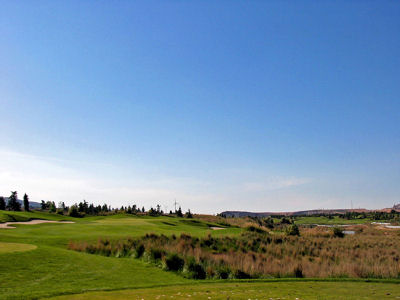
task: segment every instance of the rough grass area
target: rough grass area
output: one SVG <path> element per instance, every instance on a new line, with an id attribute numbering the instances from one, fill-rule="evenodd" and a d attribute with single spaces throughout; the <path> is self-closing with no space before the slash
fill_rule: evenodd
<path id="1" fill-rule="evenodd" d="M 187 285 L 154 288 L 116 291 L 87 293 L 78 295 L 70 295 L 54 298 L 59 300 L 68 299 L 73 299 L 77 300 L 84 299 L 111 299 L 115 300 L 122 299 L 219 299 L 268 299 L 272 300 L 283 299 L 305 299 L 309 300 L 318 299 L 341 299 L 345 300 L 360 299 L 398 299 L 400 296 L 400 288 L 399 284 L 387 283 L 343 282 L 317 282 L 285 282 L 227 283 L 203 284 L 187 286 Z"/>
<path id="2" fill-rule="evenodd" d="M 8 243 L 0 242 L 0 254 L 16 252 L 20 252 L 33 250 L 37 248 L 37 246 L 35 245 L 30 244 L 14 243 Z"/>
<path id="3" fill-rule="evenodd" d="M 140 238 L 130 238 L 125 240 L 115 241 L 103 239 L 91 244 L 85 242 L 69 243 L 69 249 L 108 256 L 141 258 L 165 269 L 177 272 L 188 278 L 201 279 L 237 279 L 282 277 L 343 278 L 400 278 L 400 231 L 388 231 L 383 234 L 380 229 L 363 225 L 354 228 L 356 234 L 347 236 L 336 237 L 332 228 L 303 228 L 300 236 L 296 236 L 272 234 L 265 231 L 246 231 L 235 237 L 227 236 L 217 238 L 210 235 L 200 238 L 185 234 L 171 236 L 152 234 L 147 234 Z M 172 264 L 178 264 L 178 267 L 167 267 Z"/>

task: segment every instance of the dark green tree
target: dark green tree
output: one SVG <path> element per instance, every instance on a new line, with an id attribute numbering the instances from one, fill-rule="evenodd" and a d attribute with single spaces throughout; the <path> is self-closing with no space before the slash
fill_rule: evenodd
<path id="1" fill-rule="evenodd" d="M 53 201 L 49 203 L 49 212 L 53 213 L 56 212 L 56 206 L 54 201 Z"/>
<path id="2" fill-rule="evenodd" d="M 189 208 L 187 214 L 186 212 L 186 217 L 189 218 L 193 218 L 193 216 Z"/>
<path id="3" fill-rule="evenodd" d="M 72 217 L 80 217 L 80 216 L 77 205 L 75 204 L 76 205 L 71 205 L 71 207 L 69 209 L 68 215 Z"/>
<path id="4" fill-rule="evenodd" d="M 178 207 L 180 208 L 176 211 L 176 215 L 179 217 L 183 217 L 183 215 L 181 207 Z"/>
<path id="5" fill-rule="evenodd" d="M 9 210 L 18 211 L 22 210 L 21 209 L 21 206 L 19 202 L 17 200 L 17 191 L 12 191 L 10 197 L 9 197 L 7 206 Z"/>
<path id="6" fill-rule="evenodd" d="M 29 211 L 30 210 L 29 205 L 29 198 L 27 194 L 25 192 L 23 199 L 24 209 L 25 211 Z"/>
<path id="7" fill-rule="evenodd" d="M 1 196 L 0 199 L 0 210 L 5 210 L 6 208 L 6 204 L 4 199 L 5 198 Z"/>

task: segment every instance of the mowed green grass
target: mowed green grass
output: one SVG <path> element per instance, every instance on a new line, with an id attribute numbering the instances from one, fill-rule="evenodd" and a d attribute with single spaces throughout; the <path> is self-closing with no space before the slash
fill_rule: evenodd
<path id="1" fill-rule="evenodd" d="M 216 225 L 191 220 L 165 217 L 137 217 L 130 215 L 116 215 L 104 217 L 90 217 L 78 219 L 50 214 L 34 212 L 1 212 L 19 220 L 22 217 L 30 219 L 73 220 L 74 224 L 58 223 L 49 223 L 32 225 L 16 224 L 14 229 L 0 229 L 0 243 L 19 243 L 35 245 L 37 249 L 26 252 L 0 253 L 0 299 L 16 299 L 37 298 L 68 293 L 80 293 L 92 290 L 137 288 L 163 284 L 167 285 L 190 282 L 186 279 L 171 272 L 167 272 L 136 259 L 106 257 L 67 250 L 68 241 L 85 241 L 92 242 L 102 238 L 117 239 L 143 235 L 147 233 L 179 234 L 183 232 L 198 236 L 229 234 L 239 234 L 241 228 L 229 228 L 217 231 L 210 230 L 208 225 Z"/>
<path id="2" fill-rule="evenodd" d="M 243 295 L 249 292 L 250 287 L 244 283 L 235 283 L 231 286 L 217 281 L 212 283 L 186 279 L 171 272 L 167 272 L 138 260 L 131 258 L 117 258 L 94 255 L 67 250 L 68 241 L 96 241 L 100 238 L 117 239 L 137 236 L 141 236 L 147 233 L 154 233 L 170 235 L 174 234 L 178 235 L 182 232 L 197 236 L 214 235 L 237 235 L 243 230 L 239 228 L 229 228 L 214 231 L 209 229 L 210 224 L 194 220 L 165 217 L 138 217 L 130 215 L 116 215 L 104 217 L 89 217 L 79 219 L 38 212 L 8 212 L 0 211 L 0 220 L 14 219 L 19 221 L 32 219 L 66 220 L 76 222 L 72 224 L 60 223 L 52 223 L 32 225 L 17 224 L 15 229 L 0 229 L 0 243 L 16 243 L 33 245 L 38 248 L 29 251 L 19 252 L 0 252 L 0 299 L 33 299 L 63 295 L 67 295 L 68 299 L 79 296 L 82 292 L 84 297 L 92 297 L 89 292 L 101 291 L 101 294 L 92 294 L 96 297 L 124 298 L 124 294 L 118 293 L 129 293 L 135 299 L 135 293 L 142 293 L 141 298 L 147 299 L 157 296 L 168 287 L 171 293 L 186 291 L 199 288 L 199 299 L 207 299 L 200 293 L 217 292 L 220 283 L 228 290 L 236 288 L 238 300 Z M 392 295 L 396 289 L 400 290 L 400 286 L 389 283 L 374 283 L 378 292 L 386 291 Z M 359 291 L 364 292 L 365 288 L 362 282 L 351 282 L 352 286 L 347 291 L 343 290 L 344 295 L 351 295 Z M 276 295 L 283 297 L 292 283 L 287 282 Z M 319 295 L 324 290 L 316 287 L 322 282 L 317 281 L 314 283 L 308 282 L 311 286 L 315 284 L 316 288 L 315 293 Z M 265 283 L 254 282 L 254 287 Z M 275 282 L 276 286 L 281 286 L 282 282 Z M 332 292 L 338 288 L 340 284 L 336 287 L 332 287 Z M 111 294 L 105 290 L 115 290 Z M 166 286 L 157 290 L 157 286 Z"/>
<path id="3" fill-rule="evenodd" d="M 37 247 L 37 246 L 30 244 L 12 243 L 8 243 L 0 242 L 0 254 L 6 253 L 19 252 L 27 251 L 36 249 Z"/>
<path id="4" fill-rule="evenodd" d="M 98 299 L 102 300 L 144 299 L 219 299 L 223 300 L 230 299 L 297 299 L 341 299 L 345 300 L 360 299 L 399 299 L 400 295 L 400 284 L 388 283 L 345 282 L 295 281 L 281 281 L 279 282 L 258 282 L 250 283 L 244 282 L 210 283 L 190 285 L 183 285 L 130 290 L 126 290 L 103 292 L 94 292 L 77 295 L 70 295 L 53 298 L 55 300 L 83 300 Z"/>

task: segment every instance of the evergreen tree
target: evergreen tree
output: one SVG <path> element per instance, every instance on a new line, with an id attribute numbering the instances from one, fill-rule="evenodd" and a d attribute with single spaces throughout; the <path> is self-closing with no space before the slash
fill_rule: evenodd
<path id="1" fill-rule="evenodd" d="M 54 201 L 52 202 L 50 202 L 49 205 L 49 212 L 53 213 L 56 212 L 56 206 Z"/>
<path id="2" fill-rule="evenodd" d="M 47 208 L 46 204 L 44 200 L 41 200 L 41 209 L 44 210 Z"/>
<path id="3" fill-rule="evenodd" d="M 25 192 L 23 199 L 24 209 L 25 211 L 29 211 L 30 210 L 29 207 L 29 199 L 27 194 Z"/>
<path id="4" fill-rule="evenodd" d="M 187 214 L 186 212 L 186 217 L 189 218 L 193 218 L 193 216 L 189 208 Z"/>
<path id="5" fill-rule="evenodd" d="M 68 215 L 72 217 L 80 217 L 80 215 L 78 211 L 77 205 L 75 204 L 76 205 L 72 205 L 69 210 Z"/>
<path id="6" fill-rule="evenodd" d="M 17 191 L 12 191 L 10 197 L 9 196 L 7 207 L 8 205 L 9 210 L 18 211 L 22 210 L 21 209 L 21 206 L 19 202 L 17 200 Z"/>
<path id="7" fill-rule="evenodd" d="M 5 210 L 6 206 L 6 204 L 4 199 L 5 198 L 1 196 L 0 199 L 0 210 Z"/>
<path id="8" fill-rule="evenodd" d="M 178 217 L 183 217 L 183 215 L 181 207 L 179 207 L 178 211 L 176 213 Z"/>

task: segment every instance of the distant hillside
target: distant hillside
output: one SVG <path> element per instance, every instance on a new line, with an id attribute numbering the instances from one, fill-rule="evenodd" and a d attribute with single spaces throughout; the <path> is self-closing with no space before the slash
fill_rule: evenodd
<path id="1" fill-rule="evenodd" d="M 34 209 L 38 209 L 41 208 L 41 204 L 37 202 L 31 201 L 29 201 L 29 204 L 30 208 Z M 23 207 L 23 200 L 18 199 L 17 201 L 21 204 L 21 207 Z M 4 197 L 6 204 L 8 203 L 8 197 Z"/>
<path id="2" fill-rule="evenodd" d="M 244 217 L 248 216 L 253 217 L 265 217 L 274 215 L 297 216 L 305 216 L 319 214 L 344 214 L 347 212 L 366 212 L 369 210 L 360 208 L 361 209 L 329 209 L 323 210 L 319 209 L 315 210 L 309 210 L 289 212 L 258 212 L 236 211 L 225 211 L 220 214 L 222 214 L 228 217 Z"/>

